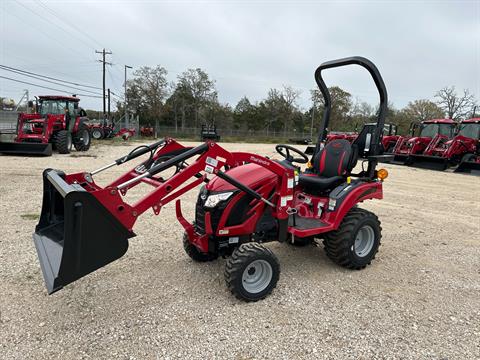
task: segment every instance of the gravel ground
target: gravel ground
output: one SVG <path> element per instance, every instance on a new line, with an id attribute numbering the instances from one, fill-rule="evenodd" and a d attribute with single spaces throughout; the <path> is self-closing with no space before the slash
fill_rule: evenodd
<path id="1" fill-rule="evenodd" d="M 295 248 L 277 242 L 268 245 L 280 259 L 282 272 L 280 280 L 271 297 L 256 303 L 243 303 L 231 296 L 225 286 L 223 277 L 224 259 L 202 265 L 191 261 L 183 251 L 181 240 L 183 231 L 175 217 L 173 204 L 166 205 L 158 217 L 149 212 L 140 218 L 135 227 L 138 236 L 130 241 L 130 249 L 123 258 L 65 288 L 52 296 L 47 296 L 31 236 L 40 211 L 42 191 L 41 172 L 46 166 L 73 172 L 93 169 L 111 161 L 131 149 L 134 145 L 107 146 L 96 144 L 88 153 L 56 154 L 51 158 L 0 157 L 0 213 L 3 221 L 0 245 L 0 359 L 86 358 L 155 359 L 197 358 L 242 359 L 362 359 L 387 358 L 418 359 L 480 359 L 480 181 L 478 177 L 385 165 L 391 174 L 384 184 L 384 200 L 368 202 L 361 206 L 377 213 L 382 222 L 383 232 L 382 245 L 375 261 L 364 271 L 347 271 L 328 261 L 321 247 Z M 247 144 L 226 144 L 226 148 L 273 155 L 275 145 Z M 183 197 L 184 212 L 192 219 L 196 190 Z M 121 172 L 116 168 L 97 178 L 100 183 Z"/>

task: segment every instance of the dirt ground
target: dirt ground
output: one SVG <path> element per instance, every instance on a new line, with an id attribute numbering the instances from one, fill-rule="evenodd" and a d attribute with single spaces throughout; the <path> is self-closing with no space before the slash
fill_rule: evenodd
<path id="1" fill-rule="evenodd" d="M 386 165 L 390 175 L 384 184 L 384 200 L 367 202 L 361 205 L 376 213 L 382 222 L 383 231 L 382 246 L 372 265 L 362 271 L 349 271 L 337 266 L 328 260 L 321 247 L 296 248 L 280 243 L 267 244 L 280 259 L 282 269 L 280 281 L 271 296 L 257 303 L 244 303 L 237 300 L 226 289 L 223 277 L 224 259 L 205 264 L 194 263 L 183 251 L 181 240 L 183 231 L 175 217 L 173 204 L 166 205 L 158 217 L 149 211 L 135 225 L 137 237 L 130 240 L 130 249 L 124 257 L 50 296 L 46 292 L 32 237 L 40 210 L 42 194 L 41 173 L 44 168 L 51 167 L 70 172 L 92 170 L 117 158 L 132 149 L 135 144 L 110 146 L 96 144 L 89 152 L 38 158 L 0 156 L 0 212 L 2 221 L 0 243 L 0 359 L 113 359 L 207 359 L 211 358 L 226 359 L 372 359 L 381 358 L 424 359 L 480 359 L 480 177 Z M 228 149 L 242 150 L 273 156 L 274 145 L 248 144 L 225 144 Z M 184 213 L 192 219 L 196 190 L 183 197 Z M 116 168 L 96 177 L 101 183 L 121 173 L 122 168 Z"/>

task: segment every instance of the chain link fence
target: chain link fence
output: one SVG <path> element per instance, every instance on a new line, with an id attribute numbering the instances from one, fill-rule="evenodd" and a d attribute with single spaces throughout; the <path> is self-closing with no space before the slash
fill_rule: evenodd
<path id="1" fill-rule="evenodd" d="M 312 137 L 309 132 L 289 131 L 285 134 L 283 130 L 279 131 L 265 129 L 259 130 L 244 130 L 229 128 L 217 128 L 217 132 L 221 139 L 226 140 L 230 139 L 235 140 L 248 141 L 248 140 L 268 142 L 276 142 L 288 140 L 292 142 L 300 142 L 302 143 L 311 141 Z M 185 138 L 195 140 L 201 140 L 201 128 L 188 127 L 184 128 L 180 128 L 161 126 L 156 126 L 156 136 L 159 137 L 169 136 L 177 138 Z"/>

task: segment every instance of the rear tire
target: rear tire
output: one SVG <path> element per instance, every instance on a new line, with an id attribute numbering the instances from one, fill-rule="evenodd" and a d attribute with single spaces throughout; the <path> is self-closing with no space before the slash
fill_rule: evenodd
<path id="1" fill-rule="evenodd" d="M 271 250 L 257 243 L 246 243 L 235 249 L 232 255 L 226 262 L 225 274 L 225 280 L 228 288 L 234 296 L 241 300 L 249 302 L 256 301 L 263 299 L 271 293 L 276 286 L 280 273 L 280 267 L 278 259 Z"/>
<path id="2" fill-rule="evenodd" d="M 207 262 L 215 260 L 218 258 L 218 254 L 206 253 L 201 252 L 197 247 L 190 242 L 187 233 L 184 233 L 183 238 L 183 246 L 185 251 L 190 258 L 197 262 Z"/>
<path id="3" fill-rule="evenodd" d="M 94 139 L 99 140 L 103 138 L 105 134 L 104 135 L 104 131 L 100 128 L 93 128 L 92 132 L 91 134 Z"/>
<path id="4" fill-rule="evenodd" d="M 375 214 L 366 210 L 359 208 L 352 208 L 345 216 L 340 226 L 337 230 L 327 233 L 324 239 L 324 248 L 327 255 L 333 262 L 346 268 L 358 270 L 365 268 L 374 259 L 380 245 L 381 235 L 381 230 L 380 222 Z"/>
<path id="5" fill-rule="evenodd" d="M 55 140 L 55 145 L 57 149 L 60 154 L 66 154 L 70 153 L 72 146 L 72 135 L 66 130 L 61 130 L 57 132 Z"/>
<path id="6" fill-rule="evenodd" d="M 74 146 L 77 151 L 88 151 L 90 147 L 91 143 L 91 136 L 89 128 L 84 124 L 81 124 L 75 134 L 74 141 Z"/>

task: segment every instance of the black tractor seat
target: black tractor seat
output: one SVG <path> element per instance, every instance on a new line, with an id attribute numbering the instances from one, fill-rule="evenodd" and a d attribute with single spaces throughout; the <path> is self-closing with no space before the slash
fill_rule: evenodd
<path id="1" fill-rule="evenodd" d="M 312 162 L 313 168 L 308 170 L 304 173 L 300 174 L 299 179 L 299 184 L 304 187 L 305 191 L 314 193 L 331 189 L 339 185 L 345 181 L 356 164 L 358 156 L 358 152 L 351 145 L 347 140 L 341 139 L 330 141 L 321 151 L 313 155 Z"/>
<path id="2" fill-rule="evenodd" d="M 308 189 L 313 190 L 322 190 L 331 189 L 344 182 L 345 178 L 341 176 L 337 176 L 325 178 L 326 177 L 320 177 L 315 174 L 299 174 L 299 184 L 305 187 L 308 193 Z"/>

